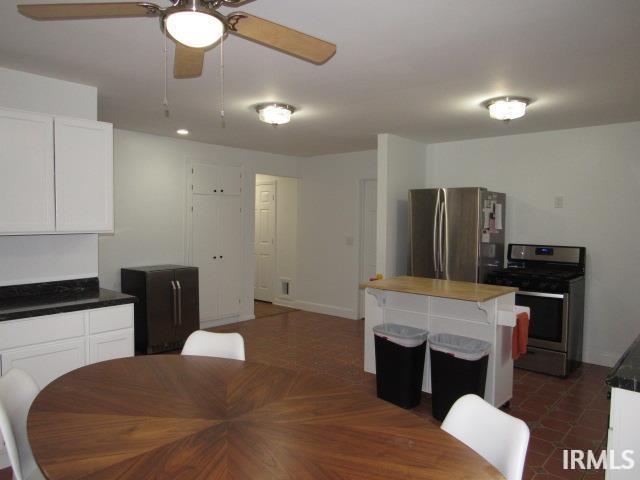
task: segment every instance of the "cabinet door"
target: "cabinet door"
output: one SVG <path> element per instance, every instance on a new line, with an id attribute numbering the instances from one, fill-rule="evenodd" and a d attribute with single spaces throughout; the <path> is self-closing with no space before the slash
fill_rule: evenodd
<path id="1" fill-rule="evenodd" d="M 220 188 L 219 193 L 226 195 L 239 195 L 241 192 L 241 170 L 239 167 L 229 166 L 219 166 L 220 174 Z"/>
<path id="2" fill-rule="evenodd" d="M 220 219 L 218 204 L 222 197 L 215 195 L 193 195 L 192 238 L 192 265 L 199 268 L 199 282 L 200 316 L 202 320 L 207 321 L 219 318 L 219 285 L 225 281 L 219 274 L 220 257 L 219 237 Z"/>
<path id="3" fill-rule="evenodd" d="M 85 365 L 86 361 L 85 338 L 80 338 L 5 351 L 1 353 L 2 371 L 3 375 L 12 368 L 22 369 L 31 375 L 41 389 L 49 383 L 62 375 Z"/>
<path id="4" fill-rule="evenodd" d="M 220 245 L 219 252 L 219 276 L 220 280 L 219 299 L 219 317 L 238 315 L 242 288 L 242 273 L 244 269 L 242 253 L 243 244 L 242 235 L 242 214 L 240 210 L 240 196 L 221 196 L 219 200 L 219 241 Z"/>
<path id="5" fill-rule="evenodd" d="M 54 180 L 53 121 L 51 116 L 8 110 L 0 110 L 0 233 L 46 233 L 55 231 Z"/>
<path id="6" fill-rule="evenodd" d="M 199 294 L 198 269 L 193 268 L 187 269 L 179 269 L 175 270 L 175 280 L 178 284 L 179 288 L 178 323 L 176 330 L 176 337 L 180 340 L 185 340 L 194 331 L 200 329 L 199 300 Z"/>
<path id="7" fill-rule="evenodd" d="M 147 309 L 148 345 L 160 345 L 175 342 L 175 329 L 177 322 L 177 290 L 173 288 L 174 274 L 174 270 L 161 270 L 147 273 Z"/>
<path id="8" fill-rule="evenodd" d="M 120 358 L 130 357 L 134 355 L 134 338 L 133 329 L 125 329 L 89 336 L 89 363 L 93 363 Z"/>
<path id="9" fill-rule="evenodd" d="M 194 194 L 209 195 L 213 194 L 234 195 L 240 194 L 241 186 L 241 171 L 240 167 L 215 165 L 194 164 L 192 168 L 192 181 Z"/>
<path id="10" fill-rule="evenodd" d="M 64 232 L 113 232 L 113 136 L 111 124 L 86 120 L 55 117 L 55 155 L 56 169 L 55 174 L 56 184 L 56 230 Z"/>

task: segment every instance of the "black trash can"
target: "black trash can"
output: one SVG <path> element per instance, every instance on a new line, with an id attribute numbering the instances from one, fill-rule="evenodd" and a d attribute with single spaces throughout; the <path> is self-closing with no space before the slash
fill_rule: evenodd
<path id="1" fill-rule="evenodd" d="M 375 342 L 376 372 L 377 396 L 396 405 L 407 409 L 415 407 L 420 403 L 426 351 L 426 342 L 428 334 L 426 330 L 395 324 L 381 324 L 373 327 Z"/>
<path id="2" fill-rule="evenodd" d="M 432 397 L 432 416 L 440 421 L 444 420 L 448 412 L 457 399 L 467 394 L 475 394 L 484 398 L 486 381 L 488 358 L 491 348 L 491 344 L 482 340 L 450 334 L 431 334 L 429 338 Z"/>

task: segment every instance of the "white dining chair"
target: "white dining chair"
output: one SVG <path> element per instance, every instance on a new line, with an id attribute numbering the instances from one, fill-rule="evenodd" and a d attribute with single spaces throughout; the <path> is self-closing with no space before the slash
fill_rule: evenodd
<path id="1" fill-rule="evenodd" d="M 232 359 L 245 361 L 245 350 L 243 337 L 237 333 L 216 333 L 199 330 L 194 332 L 187 338 L 182 351 L 182 355 L 188 355 L 205 356 Z"/>
<path id="2" fill-rule="evenodd" d="M 44 478 L 35 461 L 27 436 L 27 417 L 31 404 L 39 392 L 39 388 L 31 376 L 22 370 L 12 369 L 0 378 L 0 432 L 4 440 L 12 470 L 14 480 L 39 480 Z"/>
<path id="3" fill-rule="evenodd" d="M 492 406 L 477 395 L 469 394 L 458 399 L 451 408 L 442 424 L 441 428 L 464 443 L 483 457 L 503 474 L 507 480 L 521 480 L 523 473 L 524 465 L 530 433 L 526 423 Z"/>

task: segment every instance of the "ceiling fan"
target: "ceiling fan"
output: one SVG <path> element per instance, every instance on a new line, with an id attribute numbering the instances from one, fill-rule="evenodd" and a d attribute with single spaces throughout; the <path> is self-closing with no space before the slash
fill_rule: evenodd
<path id="1" fill-rule="evenodd" d="M 315 64 L 323 64 L 336 53 L 336 45 L 264 19 L 242 12 L 234 12 L 226 16 L 217 11 L 221 7 L 234 7 L 249 3 L 254 0 L 173 0 L 171 6 L 164 8 L 156 4 L 142 1 L 134 2 L 43 4 L 18 5 L 18 9 L 21 14 L 35 20 L 61 20 L 142 17 L 160 17 L 161 25 L 176 43 L 174 74 L 175 78 L 186 78 L 197 77 L 202 74 L 205 50 L 218 42 L 225 34 L 230 33 Z"/>

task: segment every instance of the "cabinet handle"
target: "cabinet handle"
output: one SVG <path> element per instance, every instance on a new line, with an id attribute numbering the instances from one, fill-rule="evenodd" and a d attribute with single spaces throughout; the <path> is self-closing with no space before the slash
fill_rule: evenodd
<path id="1" fill-rule="evenodd" d="M 173 304 L 173 326 L 177 326 L 177 290 L 176 285 L 174 281 L 171 281 L 172 294 Z"/>
<path id="2" fill-rule="evenodd" d="M 224 191 L 224 189 L 221 189 L 220 192 L 223 193 Z"/>
<path id="3" fill-rule="evenodd" d="M 178 298 L 178 325 L 182 325 L 182 294 L 181 285 L 179 281 L 176 281 L 177 286 Z"/>
<path id="4" fill-rule="evenodd" d="M 219 258 L 222 259 L 223 259 L 223 257 L 221 254 Z"/>
<path id="5" fill-rule="evenodd" d="M 217 193 L 217 189 L 214 189 L 213 192 L 216 193 Z"/>
<path id="6" fill-rule="evenodd" d="M 217 256 L 216 256 L 211 257 L 215 260 L 216 258 L 217 260 Z"/>

